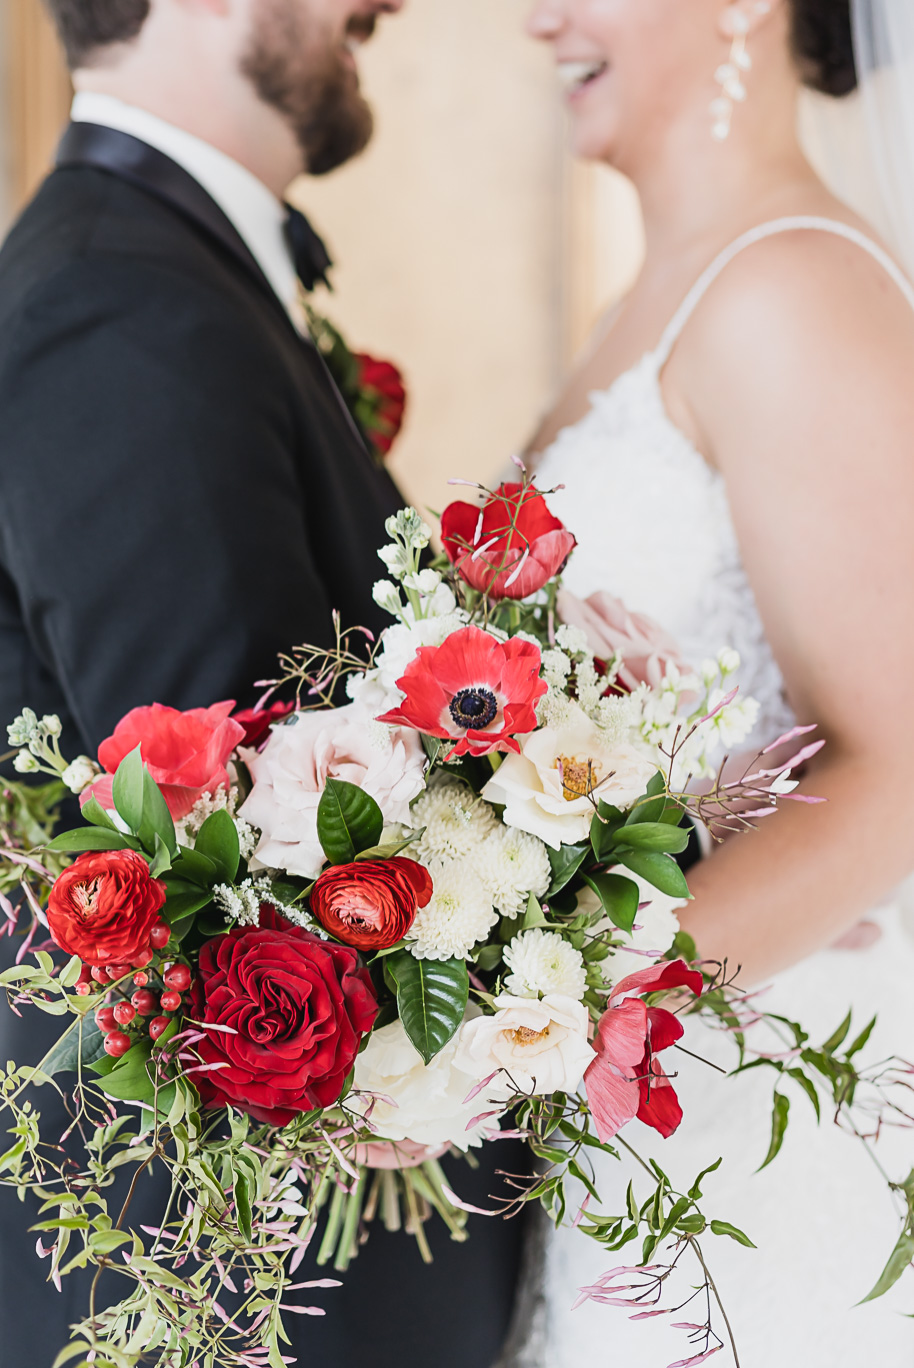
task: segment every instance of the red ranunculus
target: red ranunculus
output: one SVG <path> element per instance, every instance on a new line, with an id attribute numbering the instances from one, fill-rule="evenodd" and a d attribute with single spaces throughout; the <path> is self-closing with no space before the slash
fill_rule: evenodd
<path id="1" fill-rule="evenodd" d="M 636 1117 L 669 1139 L 682 1121 L 682 1111 L 670 1080 L 656 1056 L 677 1042 L 684 1032 L 679 1018 L 663 1008 L 647 1007 L 640 995 L 686 986 L 698 997 L 703 989 L 702 975 L 681 961 L 655 965 L 626 977 L 611 991 L 608 1008 L 598 1024 L 595 1046 L 598 1054 L 585 1073 L 586 1092 L 598 1135 L 606 1143 Z"/>
<path id="2" fill-rule="evenodd" d="M 232 719 L 244 729 L 244 736 L 238 744 L 248 747 L 257 747 L 266 739 L 273 724 L 289 716 L 296 706 L 294 702 L 277 701 L 261 708 L 239 710 L 232 714 Z"/>
<path id="3" fill-rule="evenodd" d="M 444 510 L 441 521 L 442 540 L 447 555 L 465 581 L 476 590 L 487 593 L 491 599 L 523 599 L 536 592 L 561 571 L 576 545 L 576 539 L 549 510 L 543 495 L 529 484 L 502 484 L 482 507 L 458 501 L 451 504 Z"/>
<path id="4" fill-rule="evenodd" d="M 208 1109 L 229 1105 L 269 1125 L 283 1126 L 300 1113 L 336 1103 L 357 1055 L 363 1035 L 371 1029 L 377 1013 L 377 1001 L 368 971 L 361 966 L 356 950 L 326 941 L 281 919 L 270 906 L 262 908 L 260 928 L 238 928 L 203 945 L 192 993 L 192 1015 L 202 1023 L 229 1027 L 234 1034 L 212 1030 L 195 1046 L 205 1063 L 225 1066 L 194 1077 L 203 1102 Z"/>
<path id="5" fill-rule="evenodd" d="M 54 942 L 68 954 L 77 955 L 87 964 L 93 966 L 145 964 L 150 956 L 150 932 L 166 900 L 167 890 L 164 882 L 151 878 L 147 861 L 131 850 L 82 854 L 57 880 L 49 895 L 48 922 Z"/>
<path id="6" fill-rule="evenodd" d="M 387 361 L 376 359 L 364 353 L 357 353 L 353 356 L 358 368 L 357 383 L 360 413 L 364 413 L 364 418 L 371 440 L 381 455 L 387 456 L 402 427 L 407 399 L 407 395 L 402 375 L 395 365 Z"/>
<path id="7" fill-rule="evenodd" d="M 516 736 L 534 731 L 537 725 L 535 707 L 549 687 L 540 677 L 541 653 L 536 644 L 517 638 L 501 642 L 472 625 L 452 633 L 440 647 L 420 647 L 397 685 L 407 696 L 397 708 L 377 719 L 385 723 L 413 728 L 427 735 L 459 741 L 447 758 L 464 754 L 482 755 L 499 750 L 520 751 Z"/>
<path id="8" fill-rule="evenodd" d="M 133 709 L 118 723 L 112 736 L 103 741 L 98 752 L 99 762 L 108 773 L 80 796 L 83 802 L 92 794 L 106 810 L 113 807 L 112 776 L 123 759 L 140 744 L 142 758 L 152 777 L 160 787 L 173 819 L 186 817 L 200 797 L 230 785 L 226 765 L 233 751 L 244 738 L 244 726 L 230 717 L 235 701 L 227 701 L 205 708 L 183 712 L 159 704 Z"/>
<path id="9" fill-rule="evenodd" d="M 311 894 L 311 912 L 326 930 L 347 944 L 366 951 L 378 951 L 394 945 L 404 937 L 412 925 L 419 908 L 427 905 L 433 894 L 433 883 L 427 868 L 405 857 L 385 860 L 365 860 L 331 868 L 319 877 Z"/>

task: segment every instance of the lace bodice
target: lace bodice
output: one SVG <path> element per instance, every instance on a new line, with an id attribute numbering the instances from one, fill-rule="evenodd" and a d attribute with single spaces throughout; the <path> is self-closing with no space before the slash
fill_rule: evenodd
<path id="1" fill-rule="evenodd" d="M 734 647 L 743 659 L 739 677 L 742 693 L 757 698 L 761 711 L 751 744 L 766 744 L 793 724 L 794 719 L 742 560 L 722 475 L 712 469 L 666 411 L 660 383 L 661 372 L 686 324 L 706 291 L 736 255 L 764 237 L 801 228 L 830 232 L 861 245 L 883 265 L 914 306 L 914 291 L 893 261 L 871 241 L 842 223 L 816 218 L 789 218 L 761 226 L 732 244 L 702 276 L 668 327 L 659 346 L 607 390 L 590 394 L 590 410 L 580 422 L 562 431 L 537 464 L 537 482 L 542 490 L 564 485 L 549 501 L 580 543 L 566 570 L 565 585 L 580 598 L 602 589 L 620 597 L 629 609 L 650 615 L 677 640 L 687 661 L 696 668 L 726 645 Z"/>

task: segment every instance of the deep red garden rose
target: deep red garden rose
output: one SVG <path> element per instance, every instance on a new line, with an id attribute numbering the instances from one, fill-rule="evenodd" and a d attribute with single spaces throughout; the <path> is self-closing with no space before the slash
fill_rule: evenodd
<path id="1" fill-rule="evenodd" d="M 544 497 L 532 483 L 522 484 L 503 484 L 481 507 L 463 502 L 454 502 L 445 509 L 441 521 L 442 540 L 447 555 L 462 577 L 470 586 L 494 599 L 523 599 L 536 592 L 560 572 L 576 545 L 576 539 L 549 510 Z"/>
<path id="2" fill-rule="evenodd" d="M 425 866 L 406 858 L 395 857 L 387 860 L 365 860 L 331 868 L 319 877 L 311 894 L 311 912 L 326 930 L 347 944 L 365 951 L 377 951 L 394 945 L 406 935 L 415 920 L 418 909 L 427 905 L 433 894 L 432 878 Z"/>
<path id="3" fill-rule="evenodd" d="M 238 744 L 248 747 L 257 747 L 266 740 L 273 724 L 289 716 L 296 706 L 294 702 L 276 701 L 264 707 L 239 710 L 232 714 L 232 719 L 244 729 L 244 736 Z"/>
<path id="4" fill-rule="evenodd" d="M 57 880 L 49 894 L 48 921 L 54 942 L 68 954 L 77 955 L 89 966 L 145 964 L 150 956 L 150 933 L 166 900 L 167 890 L 164 882 L 151 878 L 147 861 L 131 850 L 82 854 Z"/>
<path id="5" fill-rule="evenodd" d="M 245 737 L 244 726 L 229 717 L 235 705 L 233 700 L 183 712 L 159 704 L 133 709 L 118 723 L 112 736 L 103 741 L 98 752 L 99 762 L 108 773 L 82 794 L 82 803 L 92 794 L 106 810 L 113 808 L 112 777 L 123 758 L 140 745 L 142 758 L 152 777 L 159 785 L 172 816 L 176 820 L 187 816 L 199 798 L 230 785 L 226 765 L 232 752 Z"/>
<path id="6" fill-rule="evenodd" d="M 597 1133 L 605 1144 L 636 1116 L 668 1139 L 678 1127 L 683 1114 L 674 1088 L 657 1055 L 677 1042 L 685 1032 L 678 1017 L 664 1008 L 648 1007 L 640 995 L 685 987 L 699 997 L 703 989 L 702 974 L 679 961 L 658 964 L 626 977 L 611 990 L 608 1008 L 599 1022 L 595 1044 L 597 1056 L 585 1073 L 585 1085 Z"/>
<path id="7" fill-rule="evenodd" d="M 361 968 L 356 950 L 326 941 L 281 919 L 271 907 L 263 907 L 259 928 L 238 928 L 203 945 L 191 998 L 192 1016 L 203 1023 L 229 1027 L 235 1034 L 209 1030 L 196 1047 L 205 1063 L 226 1066 L 194 1077 L 205 1107 L 212 1108 L 229 1105 L 269 1125 L 284 1126 L 299 1113 L 337 1102 L 364 1035 L 373 1027 L 378 1003 L 367 969 Z"/>
<path id="8" fill-rule="evenodd" d="M 411 727 L 427 735 L 458 740 L 448 757 L 466 754 L 481 755 L 500 750 L 520 751 L 516 736 L 534 731 L 537 725 L 535 707 L 549 687 L 540 677 L 541 653 L 536 644 L 517 638 L 501 642 L 472 625 L 452 633 L 440 647 L 421 647 L 396 685 L 407 695 L 401 704 L 378 719 L 387 724 Z"/>
<path id="9" fill-rule="evenodd" d="M 382 456 L 388 455 L 402 427 L 407 399 L 407 395 L 402 375 L 396 366 L 387 361 L 376 359 L 367 354 L 357 353 L 353 357 L 358 369 L 356 382 L 359 398 L 359 410 L 372 441 Z"/>

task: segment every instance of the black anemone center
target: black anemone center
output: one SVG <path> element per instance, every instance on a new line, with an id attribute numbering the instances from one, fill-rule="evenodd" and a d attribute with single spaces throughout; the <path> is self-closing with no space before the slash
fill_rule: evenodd
<path id="1" fill-rule="evenodd" d="M 496 697 L 490 690 L 483 688 L 467 688 L 456 694 L 450 704 L 450 713 L 456 725 L 465 729 L 483 730 L 492 723 L 498 713 L 498 705 Z"/>

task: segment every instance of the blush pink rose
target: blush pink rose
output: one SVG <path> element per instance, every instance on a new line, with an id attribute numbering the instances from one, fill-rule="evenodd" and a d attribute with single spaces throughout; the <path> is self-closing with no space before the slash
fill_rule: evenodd
<path id="1" fill-rule="evenodd" d="M 244 727 L 229 717 L 236 703 L 231 699 L 209 707 L 182 712 L 159 704 L 133 709 L 117 725 L 112 736 L 102 741 L 97 759 L 107 773 L 80 796 L 83 804 L 91 794 L 106 809 L 113 809 L 112 777 L 122 760 L 139 745 L 142 758 L 152 777 L 160 787 L 172 817 L 177 821 L 187 815 L 201 796 L 229 786 L 230 778 L 226 766 L 232 753 L 245 736 Z"/>
<path id="2" fill-rule="evenodd" d="M 560 590 L 557 601 L 558 614 L 565 624 L 582 629 L 586 633 L 590 649 L 597 657 L 608 662 L 617 654 L 622 660 L 617 679 L 630 691 L 645 683 L 656 689 L 672 664 L 682 673 L 691 673 L 691 667 L 683 660 L 676 642 L 648 616 L 630 612 L 620 600 L 604 592 L 598 592 L 581 601 L 566 590 Z"/>
<path id="3" fill-rule="evenodd" d="M 357 1144 L 353 1156 L 354 1162 L 371 1169 L 402 1170 L 417 1167 L 429 1160 L 434 1160 L 443 1156 L 451 1146 L 447 1144 L 436 1146 L 428 1146 L 407 1140 L 397 1142 L 387 1141 L 375 1141 Z"/>
<path id="4" fill-rule="evenodd" d="M 364 706 L 353 704 L 337 709 L 302 712 L 275 728 L 261 752 L 243 752 L 253 779 L 253 789 L 238 814 L 262 833 L 255 857 L 261 865 L 309 878 L 318 877 L 325 859 L 317 832 L 317 810 L 328 778 L 348 782 L 364 790 L 379 804 L 386 823 L 408 823 L 410 804 L 424 788 L 426 757 L 418 732 L 398 727 L 381 729 Z"/>

